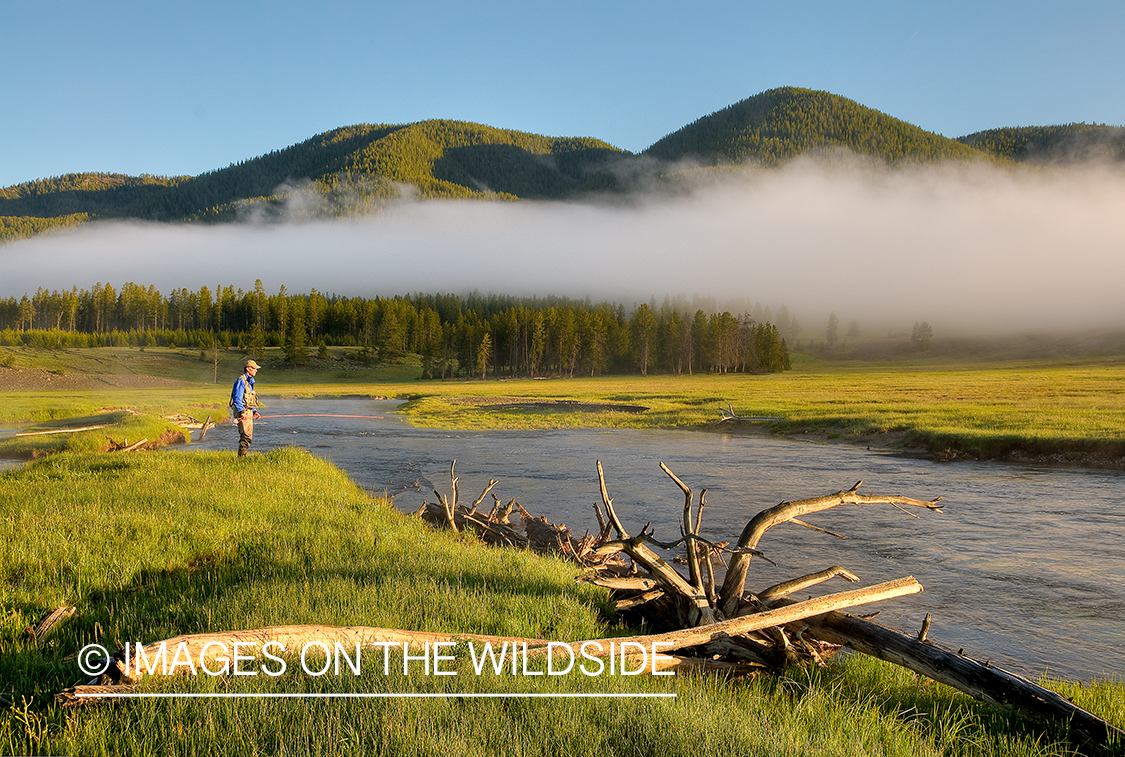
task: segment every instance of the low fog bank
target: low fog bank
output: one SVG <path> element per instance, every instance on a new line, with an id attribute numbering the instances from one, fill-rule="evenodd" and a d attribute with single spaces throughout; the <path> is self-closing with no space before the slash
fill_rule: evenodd
<path id="1" fill-rule="evenodd" d="M 0 246 L 0 296 L 19 296 L 39 289 L 88 288 L 96 282 L 153 284 L 162 291 L 222 284 L 248 289 L 260 278 L 267 291 L 319 291 L 357 296 L 478 291 L 509 295 L 556 295 L 631 303 L 679 295 L 785 306 L 803 324 L 801 338 L 822 338 L 829 312 L 837 313 L 842 333 L 852 320 L 869 329 L 906 328 L 923 319 L 941 333 L 1125 326 L 1125 300 L 1119 295 L 1125 271 L 1125 172 L 1106 169 L 1003 169 L 980 165 L 951 165 L 892 169 L 837 157 L 830 162 L 803 160 L 778 170 L 686 170 L 666 189 L 611 203 L 396 201 L 372 216 L 347 220 L 213 226 L 97 223 L 69 232 Z M 294 205 L 311 201 L 295 192 Z"/>

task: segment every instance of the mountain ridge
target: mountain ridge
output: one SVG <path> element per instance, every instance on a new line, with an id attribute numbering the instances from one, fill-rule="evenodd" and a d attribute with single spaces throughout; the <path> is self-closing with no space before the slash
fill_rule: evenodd
<path id="1" fill-rule="evenodd" d="M 405 190 L 421 198 L 561 200 L 597 194 L 626 193 L 639 179 L 665 178 L 686 162 L 705 169 L 744 164 L 777 166 L 800 156 L 843 148 L 890 165 L 947 160 L 982 160 L 1012 164 L 1043 155 L 1045 147 L 1080 138 L 1125 155 L 1125 130 L 1108 127 L 1079 128 L 1075 125 L 992 130 L 952 140 L 830 92 L 782 86 L 754 95 L 689 123 L 635 154 L 593 137 L 553 137 L 463 121 L 435 119 L 405 124 L 357 124 L 327 131 L 290 146 L 195 176 L 132 176 L 108 173 L 74 173 L 0 188 L 0 242 L 100 219 L 124 218 L 164 222 L 224 222 L 255 214 L 267 220 L 288 213 L 286 201 L 298 191 L 310 192 L 323 202 L 309 204 L 314 217 L 368 214 Z"/>

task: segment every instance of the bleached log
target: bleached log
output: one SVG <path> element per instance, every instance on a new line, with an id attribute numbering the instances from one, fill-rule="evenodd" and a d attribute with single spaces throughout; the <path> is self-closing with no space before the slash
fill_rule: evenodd
<path id="1" fill-rule="evenodd" d="M 145 438 L 131 445 L 124 447 L 117 451 L 122 452 L 127 452 L 136 451 L 149 441 L 148 438 Z"/>
<path id="2" fill-rule="evenodd" d="M 566 644 L 577 654 L 584 653 L 589 656 L 597 657 L 611 654 L 609 643 L 631 642 L 652 650 L 656 644 L 663 653 L 719 641 L 742 634 L 783 625 L 832 611 L 920 592 L 923 588 L 912 576 L 872 586 L 811 599 L 759 613 L 707 625 L 681 629 L 667 633 L 621 638 L 593 639 Z M 546 649 L 534 650 L 535 655 L 546 654 Z"/>
<path id="3" fill-rule="evenodd" d="M 1125 746 L 1125 733 L 1058 694 L 1006 670 L 898 632 L 873 622 L 841 612 L 832 612 L 805 620 L 809 632 L 816 637 L 901 666 L 958 690 L 1007 712 L 1015 712 L 1036 722 L 1053 721 L 1068 724 L 1072 732 L 1080 736 L 1079 741 L 1103 749 L 1114 743 Z"/>
<path id="4" fill-rule="evenodd" d="M 526 652 L 529 660 L 540 658 L 549 644 L 559 647 L 559 643 L 534 638 L 422 632 L 357 626 L 351 627 L 300 625 L 215 633 L 183 635 L 142 646 L 143 656 L 150 661 L 160 659 L 161 649 L 172 665 L 145 665 L 138 654 L 131 655 L 128 666 L 123 659 L 110 660 L 107 675 L 114 684 L 71 687 L 56 695 L 56 700 L 66 706 L 79 706 L 117 694 L 137 691 L 136 685 L 146 678 L 161 678 L 189 673 L 193 668 L 184 661 L 189 659 L 198 668 L 217 669 L 238 644 L 240 659 L 260 659 L 266 644 L 273 642 L 289 653 L 311 644 L 320 644 L 330 649 L 338 643 L 348 649 L 403 645 L 414 652 L 434 643 L 490 643 L 496 646 L 507 644 Z M 646 650 L 644 654 L 630 653 L 620 655 L 634 669 L 644 660 L 646 672 L 671 671 L 678 673 L 717 673 L 741 675 L 753 672 L 754 668 L 745 664 L 652 653 Z M 605 644 L 607 656 L 610 643 L 618 644 L 644 637 L 594 639 Z"/>
<path id="5" fill-rule="evenodd" d="M 174 654 L 179 652 L 182 658 L 189 658 L 198 665 L 204 664 L 213 669 L 221 664 L 221 658 L 228 657 L 234 644 L 239 644 L 243 654 L 259 657 L 265 644 L 272 642 L 291 653 L 313 643 L 323 644 L 331 649 L 337 642 L 347 648 L 365 648 L 383 644 L 407 645 L 412 651 L 433 643 L 470 641 L 526 645 L 530 649 L 547 646 L 548 640 L 534 638 L 426 632 L 358 626 L 291 625 L 225 632 L 183 635 L 142 646 L 143 657 L 151 661 L 157 659 L 163 644 L 170 663 Z M 149 673 L 140 660 L 141 655 L 132 654 L 127 666 L 124 660 L 114 660 L 109 671 L 110 678 L 127 683 L 139 683 Z M 178 673 L 190 672 L 190 667 L 182 663 L 167 672 Z M 153 677 L 166 672 L 164 667 L 156 667 Z"/>
<path id="6" fill-rule="evenodd" d="M 615 590 L 634 590 L 647 591 L 656 588 L 657 583 L 651 579 L 640 576 L 634 576 L 630 577 L 597 577 L 588 580 L 595 585 Z"/>
<path id="7" fill-rule="evenodd" d="M 28 432 L 21 432 L 14 435 L 16 437 L 21 437 L 58 434 L 76 433 L 78 432 L 96 430 L 105 428 L 110 424 L 102 424 L 98 425 L 93 425 L 75 428 Z"/>
<path id="8" fill-rule="evenodd" d="M 66 620 L 75 614 L 76 610 L 75 606 L 61 605 L 49 614 L 36 626 L 27 628 L 27 632 L 38 645 L 59 626 Z"/>

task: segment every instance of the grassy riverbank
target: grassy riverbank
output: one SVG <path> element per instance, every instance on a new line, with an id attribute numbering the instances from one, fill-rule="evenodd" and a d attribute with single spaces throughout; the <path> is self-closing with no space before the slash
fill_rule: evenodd
<path id="1" fill-rule="evenodd" d="M 1062 733 L 1015 724 L 958 693 L 873 661 L 853 659 L 822 669 L 732 682 L 703 678 L 480 675 L 462 664 L 453 678 L 365 669 L 362 676 L 184 677 L 157 689 L 190 693 L 294 693 L 325 692 L 677 694 L 675 699 L 334 699 L 146 700 L 67 712 L 53 702 L 53 693 L 81 681 L 72 655 L 86 643 L 148 642 L 178 634 L 304 623 L 381 626 L 417 630 L 521 635 L 566 640 L 624 632 L 609 615 L 605 593 L 573 582 L 574 566 L 534 555 L 490 549 L 457 535 L 433 532 L 355 487 L 342 472 L 302 451 L 280 450 L 237 461 L 232 454 L 59 454 L 0 475 L 0 522 L 11 537 L 0 544 L 0 689 L 13 706 L 0 710 L 0 752 L 20 754 L 520 754 L 748 754 L 1033 755 L 1066 754 Z M 1062 686 L 1083 705 L 1120 726 L 1125 724 L 1125 685 Z M 61 603 L 74 604 L 79 612 L 42 645 L 35 645 L 23 630 Z"/>
<path id="2" fill-rule="evenodd" d="M 356 395 L 410 398 L 405 410 L 412 423 L 425 426 L 480 429 L 591 427 L 678 428 L 783 434 L 811 441 L 853 441 L 884 448 L 910 448 L 946 459 L 965 457 L 1108 467 L 1125 467 L 1125 358 L 1090 358 L 1074 361 L 995 361 L 833 362 L 795 355 L 793 372 L 765 375 L 628 376 L 539 380 L 417 381 L 418 366 L 408 360 L 393 365 L 367 366 L 346 360 L 340 351 L 299 368 L 284 367 L 277 354 L 267 353 L 259 379 L 263 394 L 289 396 Z M 98 414 L 108 409 L 127 407 L 154 416 L 172 412 L 224 416 L 227 389 L 244 357 L 236 352 L 222 353 L 218 367 L 187 350 L 109 348 L 59 351 L 7 349 L 14 369 L 0 368 L 0 425 Z M 755 424 L 720 422 L 720 408 L 730 405 L 741 416 L 777 417 L 781 420 Z M 7 443 L 0 442 L 0 457 L 4 456 Z"/>

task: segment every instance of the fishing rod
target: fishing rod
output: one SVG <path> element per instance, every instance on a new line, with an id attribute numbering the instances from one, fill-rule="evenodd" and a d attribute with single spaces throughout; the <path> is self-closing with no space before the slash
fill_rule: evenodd
<path id="1" fill-rule="evenodd" d="M 260 419 L 264 420 L 274 418 L 309 417 L 349 418 L 372 419 L 384 419 L 384 416 L 364 415 L 332 414 L 280 414 L 276 415 L 261 415 Z"/>

